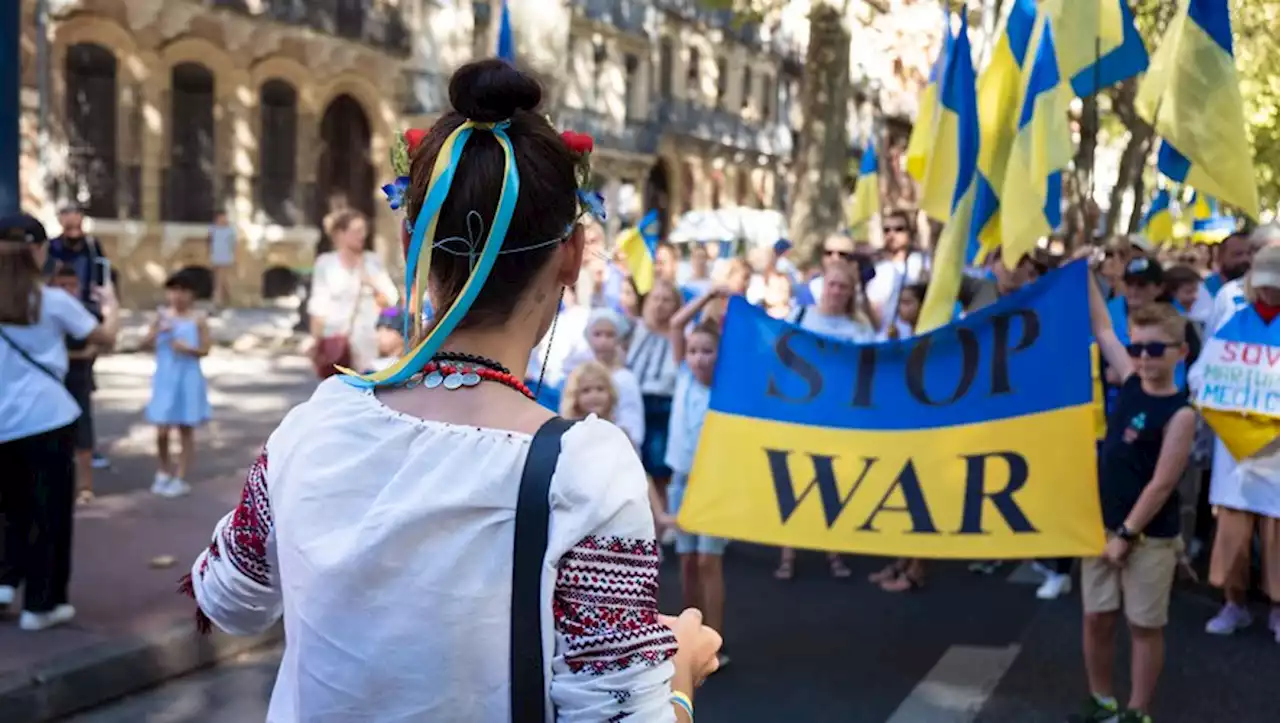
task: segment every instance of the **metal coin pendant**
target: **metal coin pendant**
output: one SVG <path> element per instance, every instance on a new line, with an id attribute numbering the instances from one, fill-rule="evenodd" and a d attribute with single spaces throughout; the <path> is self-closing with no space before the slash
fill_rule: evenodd
<path id="1" fill-rule="evenodd" d="M 449 390 L 455 390 L 461 387 L 463 383 L 463 376 L 455 372 L 450 374 L 445 378 L 443 383 L 445 388 Z"/>
<path id="2" fill-rule="evenodd" d="M 470 371 L 464 374 L 461 377 L 462 384 L 468 387 L 473 387 L 478 385 L 482 379 L 475 371 Z"/>
<path id="3" fill-rule="evenodd" d="M 443 383 L 444 379 L 442 375 L 437 371 L 432 371 L 426 375 L 424 382 L 424 386 L 429 389 L 433 389 L 438 387 Z"/>

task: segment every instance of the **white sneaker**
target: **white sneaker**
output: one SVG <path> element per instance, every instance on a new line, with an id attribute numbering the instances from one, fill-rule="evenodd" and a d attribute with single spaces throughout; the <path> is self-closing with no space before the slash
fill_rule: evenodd
<path id="1" fill-rule="evenodd" d="M 26 631 L 39 631 L 71 621 L 75 615 L 75 608 L 69 604 L 62 604 L 47 612 L 39 613 L 24 611 L 19 619 L 19 627 Z"/>
<path id="2" fill-rule="evenodd" d="M 166 473 L 162 471 L 157 471 L 155 475 L 153 483 L 150 489 L 151 493 L 160 496 L 168 496 L 166 492 L 171 482 L 172 478 Z"/>
<path id="3" fill-rule="evenodd" d="M 174 498 L 183 496 L 189 493 L 191 489 L 190 485 L 180 478 L 176 477 L 171 477 L 165 491 L 165 497 Z"/>
<path id="4" fill-rule="evenodd" d="M 16 587 L 5 585 L 0 585 L 0 608 L 12 605 L 16 599 Z"/>
<path id="5" fill-rule="evenodd" d="M 1070 574 L 1051 573 L 1037 590 L 1036 597 L 1042 600 L 1052 600 L 1071 592 L 1072 584 L 1072 579 Z"/>

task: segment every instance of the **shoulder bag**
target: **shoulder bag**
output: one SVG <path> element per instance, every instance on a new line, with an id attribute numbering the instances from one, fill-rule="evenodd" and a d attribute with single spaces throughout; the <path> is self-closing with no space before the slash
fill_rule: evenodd
<path id="1" fill-rule="evenodd" d="M 362 279 L 345 328 L 342 333 L 324 336 L 319 341 L 313 353 L 313 363 L 315 372 L 318 378 L 323 380 L 337 373 L 336 365 L 351 368 L 353 361 L 349 339 L 356 320 L 365 288 Z"/>
<path id="2" fill-rule="evenodd" d="M 547 546 L 550 511 L 549 489 L 557 464 L 563 436 L 575 423 L 555 416 L 542 425 L 533 437 L 521 478 L 516 509 L 511 602 L 510 675 L 510 701 L 513 723 L 546 723 L 547 711 L 542 632 L 542 575 Z"/>

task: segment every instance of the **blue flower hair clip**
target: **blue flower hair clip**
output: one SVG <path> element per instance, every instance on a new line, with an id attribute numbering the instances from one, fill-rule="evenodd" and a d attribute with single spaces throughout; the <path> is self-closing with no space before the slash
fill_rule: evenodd
<path id="1" fill-rule="evenodd" d="M 403 175 L 396 178 L 394 182 L 390 184 L 383 185 L 381 189 L 386 196 L 390 207 L 393 211 L 401 209 L 405 203 L 405 198 L 411 182 L 410 176 Z"/>
<path id="2" fill-rule="evenodd" d="M 607 212 L 603 195 L 598 191 L 579 188 L 577 191 L 577 197 L 581 210 L 591 216 L 601 224 L 605 223 L 607 219 Z"/>

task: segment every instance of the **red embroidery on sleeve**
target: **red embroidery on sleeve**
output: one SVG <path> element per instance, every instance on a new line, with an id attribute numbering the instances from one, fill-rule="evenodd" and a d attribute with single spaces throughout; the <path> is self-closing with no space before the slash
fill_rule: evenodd
<path id="1" fill-rule="evenodd" d="M 271 532 L 273 523 L 267 487 L 267 454 L 265 449 L 249 469 L 240 502 L 228 524 L 222 529 L 221 552 L 242 575 L 265 587 L 270 586 L 270 572 L 267 557 L 267 542 Z"/>
<path id="2" fill-rule="evenodd" d="M 657 543 L 653 540 L 590 536 L 580 541 L 560 560 L 553 602 L 554 625 L 567 641 L 565 660 L 571 671 L 601 674 L 637 666 L 654 666 L 671 658 L 677 650 L 673 632 L 657 620 L 657 602 L 659 559 Z"/>

